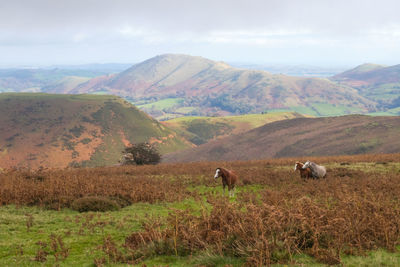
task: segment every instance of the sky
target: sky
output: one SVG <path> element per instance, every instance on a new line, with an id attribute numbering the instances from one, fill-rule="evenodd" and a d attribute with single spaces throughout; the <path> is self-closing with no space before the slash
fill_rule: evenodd
<path id="1" fill-rule="evenodd" d="M 136 63 L 161 54 L 170 53 L 186 54 L 204 57 L 219 61 L 243 63 L 266 64 L 335 66 L 355 66 L 366 62 L 390 65 L 400 64 L 400 1 L 396 0 L 203 0 L 22 0 L 0 0 L 0 66 L 40 66 L 62 64 L 117 63 Z"/>

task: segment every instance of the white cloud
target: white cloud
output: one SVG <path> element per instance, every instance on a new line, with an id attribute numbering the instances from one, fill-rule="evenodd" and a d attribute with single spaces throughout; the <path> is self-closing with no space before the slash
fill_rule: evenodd
<path id="1" fill-rule="evenodd" d="M 88 35 L 85 33 L 82 32 L 75 34 L 72 39 L 73 39 L 73 42 L 77 43 L 82 42 L 88 38 Z"/>
<path id="2" fill-rule="evenodd" d="M 40 54 L 43 59 L 48 51 L 55 51 L 52 57 L 67 53 L 71 53 L 68 57 L 89 58 L 85 47 L 90 46 L 92 50 L 91 59 L 96 57 L 103 58 L 105 53 L 114 53 L 116 59 L 124 58 L 119 54 L 124 54 L 132 60 L 146 55 L 150 56 L 164 52 L 185 52 L 204 56 L 219 55 L 228 61 L 241 55 L 250 58 L 250 50 L 263 52 L 258 56 L 266 61 L 273 56 L 284 58 L 289 54 L 303 54 L 305 60 L 323 56 L 330 60 L 340 59 L 339 53 L 348 55 L 342 60 L 360 60 L 353 52 L 361 49 L 364 53 L 371 54 L 384 61 L 389 58 L 400 63 L 400 17 L 397 12 L 400 8 L 400 0 L 301 0 L 206 0 L 198 1 L 176 0 L 36 0 L 0 1 L 0 47 L 26 47 L 26 53 L 20 53 L 25 50 L 11 49 L 7 51 L 20 51 L 13 56 L 17 60 L 28 59 L 32 50 Z M 5 50 L 0 49 L 0 58 L 6 57 L 13 58 Z M 266 54 L 264 48 L 273 48 L 276 54 Z M 47 49 L 40 50 L 43 45 Z M 391 53 L 390 57 L 383 53 Z"/>

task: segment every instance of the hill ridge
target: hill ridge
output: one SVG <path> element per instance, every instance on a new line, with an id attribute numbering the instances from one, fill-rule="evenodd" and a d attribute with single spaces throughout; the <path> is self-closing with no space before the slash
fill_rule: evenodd
<path id="1" fill-rule="evenodd" d="M 269 123 L 244 133 L 213 141 L 198 147 L 166 155 L 164 161 L 171 162 L 203 161 L 250 160 L 269 158 L 282 157 L 324 156 L 335 155 L 347 155 L 371 153 L 400 153 L 400 140 L 398 136 L 400 129 L 400 117 L 396 116 L 390 117 L 374 117 L 363 115 L 348 115 L 347 116 L 316 118 L 297 118 Z"/>
<path id="2" fill-rule="evenodd" d="M 321 104 L 328 105 L 331 110 L 336 110 L 333 114 L 351 113 L 355 111 L 364 112 L 374 109 L 374 103 L 359 95 L 357 91 L 346 86 L 342 86 L 327 79 L 319 78 L 295 77 L 270 73 L 266 71 L 241 69 L 232 67 L 225 63 L 213 61 L 205 58 L 186 55 L 174 55 L 169 54 L 157 56 L 135 65 L 123 72 L 98 83 L 88 82 L 82 84 L 71 91 L 75 93 L 84 93 L 105 92 L 125 97 L 138 105 L 154 103 L 154 109 L 144 109 L 155 117 L 160 118 L 162 114 L 170 112 L 181 114 L 177 110 L 184 107 L 191 108 L 192 115 L 229 115 L 251 113 L 257 113 L 272 109 L 300 107 L 309 107 L 309 111 L 314 105 Z M 179 104 L 159 109 L 156 102 L 160 100 L 184 98 Z M 325 115 L 322 108 L 319 108 L 320 115 Z"/>

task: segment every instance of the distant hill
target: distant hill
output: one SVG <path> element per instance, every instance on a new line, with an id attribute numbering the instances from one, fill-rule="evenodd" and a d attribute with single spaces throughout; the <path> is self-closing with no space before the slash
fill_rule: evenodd
<path id="1" fill-rule="evenodd" d="M 343 72 L 349 68 L 343 67 L 331 67 L 323 66 L 301 65 L 296 65 L 274 64 L 260 64 L 246 63 L 230 62 L 230 65 L 234 67 L 241 68 L 259 70 L 264 70 L 269 72 L 273 74 L 283 74 L 291 76 L 310 77 L 330 77 Z"/>
<path id="2" fill-rule="evenodd" d="M 360 87 L 368 85 L 368 86 L 386 83 L 395 83 L 400 82 L 400 65 L 391 66 L 387 66 L 375 64 L 363 64 L 355 68 L 336 75 L 331 79 L 338 81 L 350 83 L 355 87 Z M 355 83 L 358 81 L 360 83 Z"/>
<path id="3" fill-rule="evenodd" d="M 241 134 L 224 138 L 187 150 L 166 155 L 164 159 L 167 162 L 212 161 L 243 160 L 248 160 L 279 157 L 295 157 L 337 155 L 348 155 L 370 153 L 400 153 L 400 117 L 396 116 L 390 117 L 375 117 L 359 115 L 347 115 L 349 116 L 318 118 L 298 118 L 270 123 Z"/>
<path id="4" fill-rule="evenodd" d="M 79 83 L 85 82 L 91 78 L 110 74 L 120 70 L 125 65 L 115 64 L 92 64 L 94 65 L 69 66 L 46 68 L 7 69 L 0 69 L 0 92 L 56 92 L 58 93 L 67 92 L 79 85 Z M 65 87 L 65 82 L 69 83 L 69 87 Z"/>
<path id="5" fill-rule="evenodd" d="M 167 119 L 166 114 L 185 115 L 228 115 L 258 113 L 269 110 L 284 109 L 312 115 L 334 115 L 358 112 L 360 113 L 374 110 L 375 103 L 359 95 L 357 91 L 347 86 L 341 86 L 327 79 L 317 78 L 294 77 L 283 75 L 275 75 L 265 71 L 250 70 L 234 68 L 222 62 L 216 62 L 204 58 L 184 55 L 167 54 L 155 57 L 133 66 L 125 71 L 115 75 L 99 77 L 79 85 L 74 89 L 65 93 L 105 93 L 117 95 L 128 99 L 150 114 L 160 119 Z"/>
<path id="6" fill-rule="evenodd" d="M 369 99 L 378 103 L 378 107 L 381 109 L 392 109 L 400 107 L 400 65 L 389 66 L 385 66 L 373 64 L 364 64 L 353 69 L 334 76 L 330 79 L 339 83 L 356 88 L 360 94 Z"/>
<path id="7" fill-rule="evenodd" d="M 85 77 L 73 76 L 67 76 L 60 79 L 42 87 L 41 91 L 45 91 L 46 93 L 63 92 L 67 92 L 78 86 L 78 85 L 83 83 L 86 82 L 92 78 Z"/>
<path id="8" fill-rule="evenodd" d="M 108 94 L 117 95 L 124 98 L 155 118 L 161 121 L 184 116 L 220 116 L 250 114 L 266 112 L 296 112 L 313 116 L 338 116 L 346 114 L 356 114 L 373 113 L 379 115 L 400 115 L 400 65 L 388 66 L 373 64 L 365 64 L 328 78 L 295 77 L 281 74 L 274 74 L 261 70 L 235 68 L 223 62 L 217 62 L 205 58 L 178 54 L 167 54 L 154 57 L 130 67 L 126 64 L 95 64 L 71 66 L 56 66 L 52 68 L 32 69 L 0 69 L 0 92 L 39 92 L 69 94 Z M 299 66 L 284 70 L 288 73 L 304 76 L 308 73 L 318 73 L 318 69 L 310 69 L 305 66 Z M 270 70 L 278 73 L 281 67 L 270 68 Z M 263 67 L 259 66 L 244 65 L 248 68 Z M 326 76 L 331 70 L 321 70 Z"/>
<path id="9" fill-rule="evenodd" d="M 25 93 L 2 93 L 0 97 L 0 168 L 19 167 L 25 167 L 36 168 L 40 166 L 49 167 L 88 166 L 111 165 L 117 163 L 121 156 L 121 152 L 126 145 L 147 141 L 158 145 L 160 152 L 164 153 L 178 150 L 190 146 L 174 132 L 161 124 L 123 99 L 115 96 L 35 94 Z"/>
<path id="10" fill-rule="evenodd" d="M 91 64 L 71 65 L 56 65 L 45 68 L 46 69 L 52 69 L 71 70 L 75 71 L 79 70 L 82 70 L 96 72 L 107 74 L 118 73 L 123 71 L 131 67 L 132 65 L 133 64 L 123 63 L 95 63 Z"/>
<path id="11" fill-rule="evenodd" d="M 218 138 L 229 136 L 229 135 L 242 133 L 271 122 L 295 118 L 303 117 L 305 116 L 292 112 L 277 112 L 279 113 L 256 114 L 241 115 L 235 116 L 213 117 L 182 117 L 161 122 L 162 124 L 172 129 L 189 141 L 197 145 L 203 144 L 211 140 Z"/>

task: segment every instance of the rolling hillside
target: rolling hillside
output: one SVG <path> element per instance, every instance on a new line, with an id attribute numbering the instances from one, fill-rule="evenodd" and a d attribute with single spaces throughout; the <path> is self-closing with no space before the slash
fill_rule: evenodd
<path id="1" fill-rule="evenodd" d="M 200 57 L 181 55 L 169 54 L 155 57 L 133 66 L 127 70 L 116 75 L 99 77 L 82 84 L 68 93 L 107 93 L 117 95 L 128 99 L 156 118 L 165 119 L 172 116 L 195 115 L 227 115 L 257 113 L 269 110 L 280 109 L 290 110 L 312 115 L 337 115 L 357 112 L 361 113 L 374 110 L 375 103 L 360 96 L 356 90 L 346 86 L 342 86 L 327 79 L 295 77 L 283 75 L 275 75 L 265 71 L 250 70 L 234 68 L 222 62 L 216 62 Z"/>
<path id="2" fill-rule="evenodd" d="M 277 112 L 279 113 L 256 114 L 240 115 L 236 116 L 214 117 L 183 117 L 161 122 L 166 126 L 172 129 L 189 141 L 197 145 L 203 144 L 213 139 L 229 136 L 229 135 L 242 133 L 271 122 L 295 118 L 305 117 L 297 113 L 289 112 Z"/>
<path id="3" fill-rule="evenodd" d="M 400 117 L 374 117 L 359 115 L 347 115 L 349 116 L 318 118 L 298 118 L 270 123 L 239 135 L 223 138 L 200 146 L 196 148 L 170 154 L 165 157 L 165 162 L 212 161 L 239 160 L 247 160 L 280 157 L 297 157 L 335 155 L 347 155 L 371 153 L 400 153 Z"/>
<path id="4" fill-rule="evenodd" d="M 382 110 L 388 111 L 388 114 L 394 113 L 395 114 L 400 115 L 399 111 L 394 109 L 400 107 L 400 65 L 389 66 L 385 66 L 373 64 L 364 64 L 353 69 L 334 76 L 330 79 L 339 83 L 356 88 L 360 94 L 369 99 L 378 103 L 378 107 Z"/>
<path id="5" fill-rule="evenodd" d="M 49 167 L 63 167 L 79 165 L 88 166 L 111 165 L 117 163 L 120 158 L 122 149 L 128 144 L 147 141 L 158 144 L 161 153 L 166 153 L 189 146 L 172 131 L 119 97 L 111 96 L 77 95 L 63 95 L 18 93 L 2 93 L 0 97 L 0 168 L 19 167 L 25 167 L 36 168 L 40 166 Z"/>

